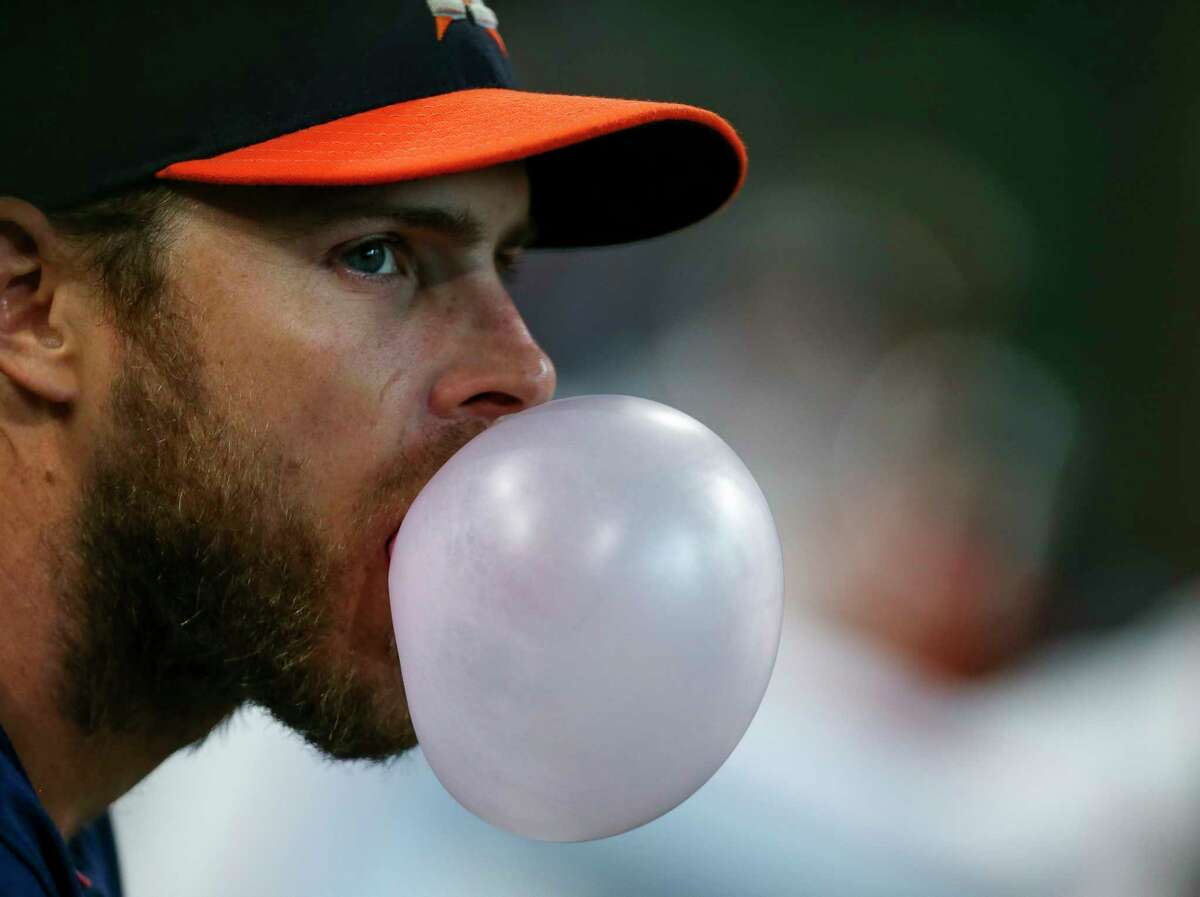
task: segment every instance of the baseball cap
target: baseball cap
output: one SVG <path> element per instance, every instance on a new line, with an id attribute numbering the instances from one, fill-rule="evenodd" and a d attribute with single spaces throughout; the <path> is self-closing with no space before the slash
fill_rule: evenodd
<path id="1" fill-rule="evenodd" d="M 562 247 L 612 244 L 654 236 L 691 224 L 719 208 L 735 194 L 745 176 L 746 152 L 732 126 L 712 112 L 683 104 L 537 93 L 516 88 L 500 14 L 483 0 L 359 0 L 344 3 L 115 3 L 19 4 L 0 41 L 0 70 L 9 88 L 5 103 L 10 132 L 0 143 L 0 195 L 16 195 L 53 212 L 153 180 L 252 185 L 353 185 L 386 183 L 469 170 L 527 159 L 537 245 Z"/>

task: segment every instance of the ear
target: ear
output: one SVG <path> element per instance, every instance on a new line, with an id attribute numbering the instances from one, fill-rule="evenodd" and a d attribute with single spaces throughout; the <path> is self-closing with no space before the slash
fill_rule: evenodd
<path id="1" fill-rule="evenodd" d="M 76 342 L 70 328 L 64 277 L 67 255 L 61 238 L 41 211 L 23 200 L 0 196 L 0 373 L 27 392 L 51 403 L 60 404 L 75 402 L 79 394 L 78 357 Z"/>

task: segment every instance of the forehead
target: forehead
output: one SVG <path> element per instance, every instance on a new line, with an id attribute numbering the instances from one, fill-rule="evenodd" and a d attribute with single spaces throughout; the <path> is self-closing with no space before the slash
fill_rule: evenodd
<path id="1" fill-rule="evenodd" d="M 250 222 L 283 232 L 304 231 L 338 220 L 406 215 L 419 223 L 423 212 L 429 221 L 458 219 L 478 240 L 496 239 L 503 235 L 529 231 L 529 184 L 524 163 L 516 162 L 477 170 L 409 181 L 372 185 L 328 187 L 324 186 L 297 186 L 237 187 L 190 184 L 176 185 L 180 192 L 192 200 L 192 209 L 205 218 L 216 217 Z"/>

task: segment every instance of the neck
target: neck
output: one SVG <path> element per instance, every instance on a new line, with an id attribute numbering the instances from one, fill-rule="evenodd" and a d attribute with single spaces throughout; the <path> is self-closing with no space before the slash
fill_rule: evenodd
<path id="1" fill-rule="evenodd" d="M 0 690 L 0 719 L 30 779 L 39 800 L 64 839 L 69 839 L 122 795 L 132 788 L 172 753 L 187 744 L 188 740 L 114 735 L 110 733 L 86 734 L 57 714 L 46 714 L 45 705 L 33 712 L 21 707 L 20 699 L 7 688 Z"/>

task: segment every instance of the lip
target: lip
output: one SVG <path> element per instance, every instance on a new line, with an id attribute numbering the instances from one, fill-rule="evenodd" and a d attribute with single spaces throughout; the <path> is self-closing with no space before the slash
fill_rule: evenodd
<path id="1" fill-rule="evenodd" d="M 383 607 L 391 608 L 389 579 L 393 554 L 400 524 L 403 520 L 403 516 L 392 530 L 390 535 L 383 544 L 382 561 L 373 577 L 378 577 L 377 582 L 382 583 Z"/>
<path id="2" fill-rule="evenodd" d="M 389 534 L 384 543 L 383 549 L 386 564 L 390 566 L 391 560 L 400 529 L 407 516 L 408 511 L 408 507 L 404 506 L 403 512 L 395 522 L 390 527 Z"/>

